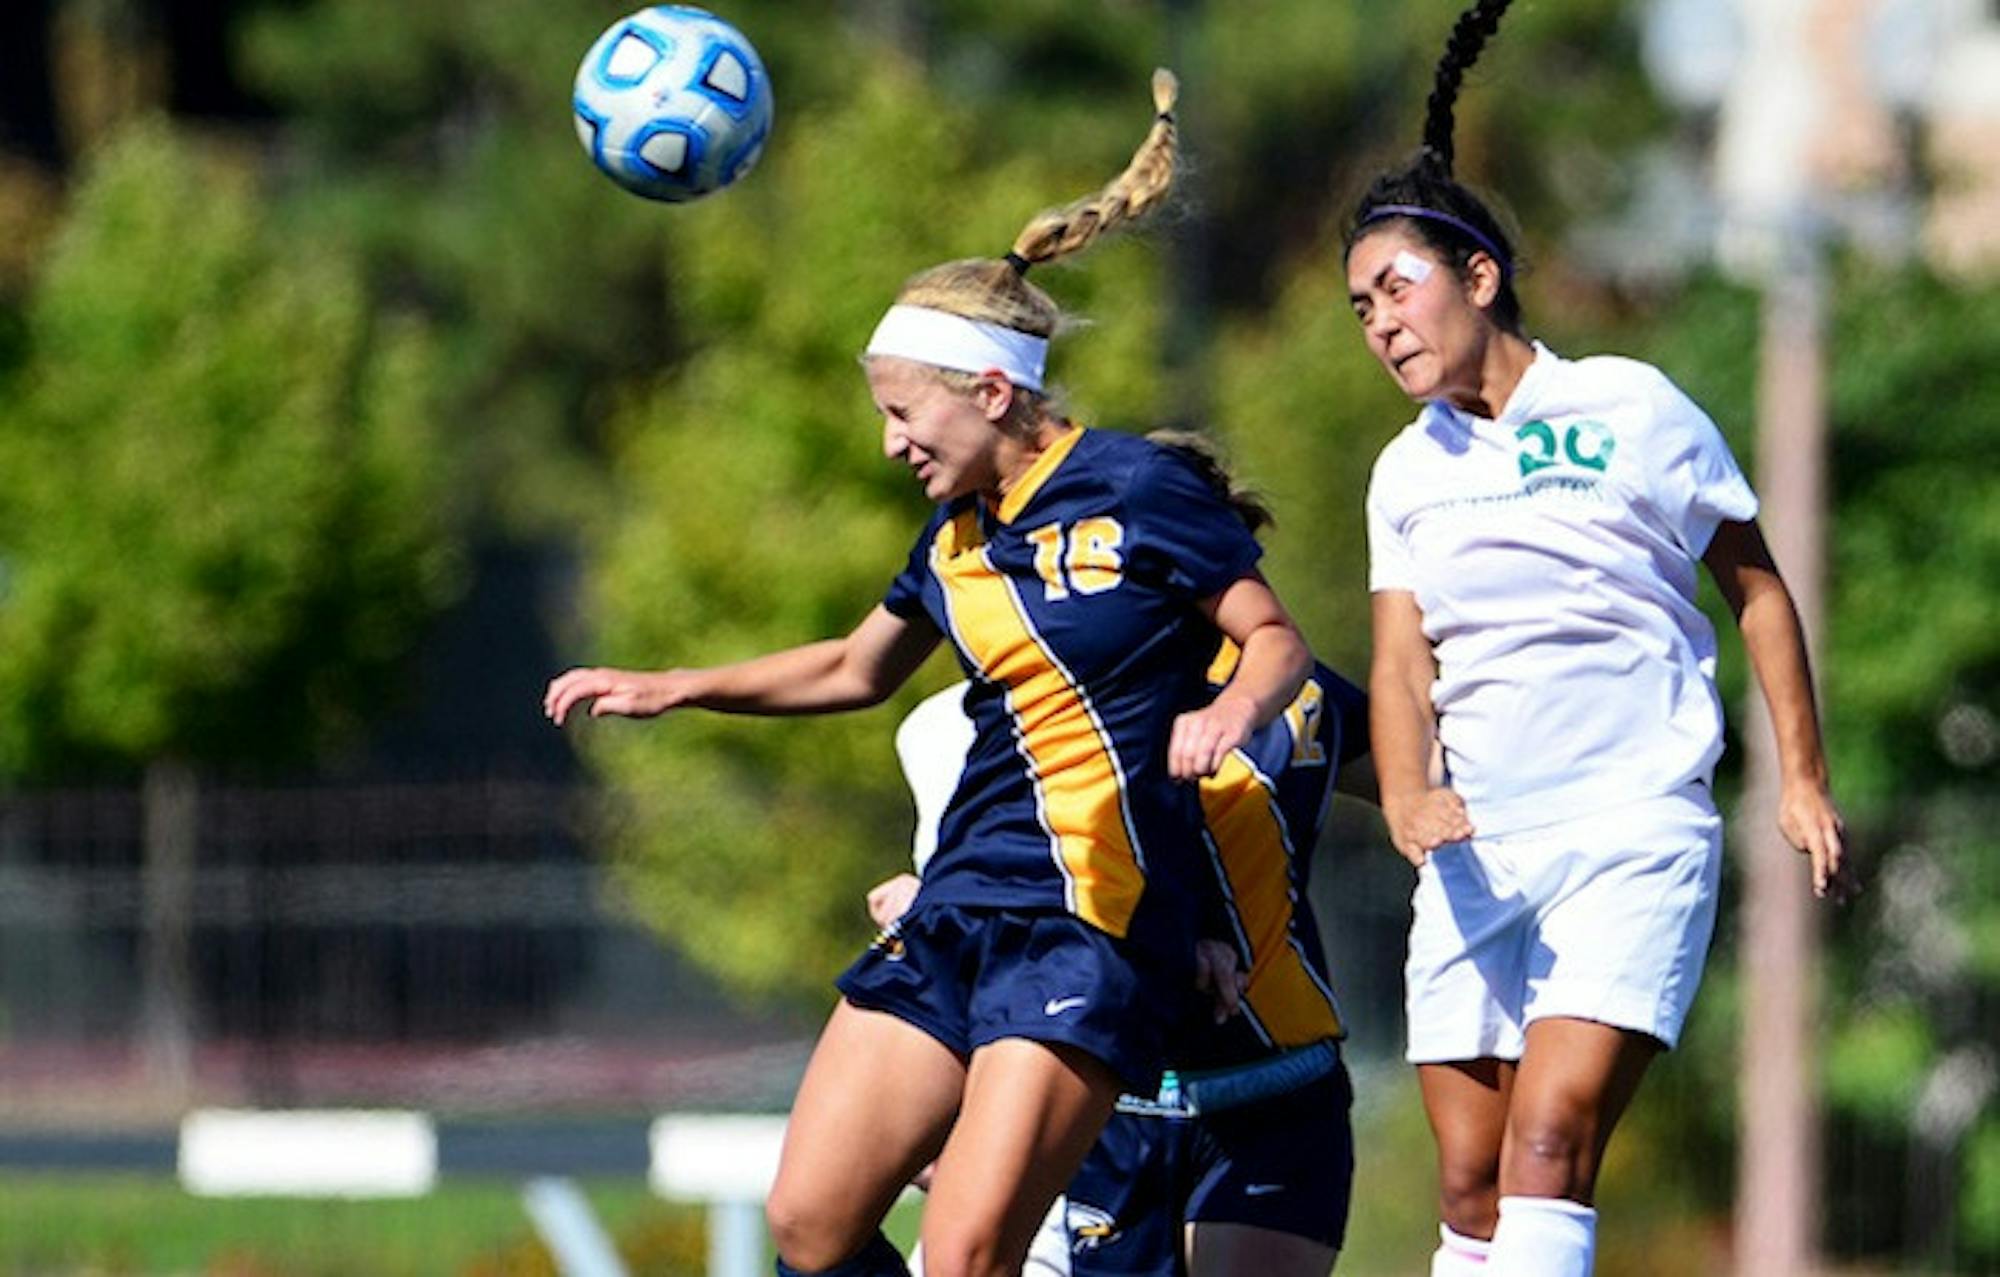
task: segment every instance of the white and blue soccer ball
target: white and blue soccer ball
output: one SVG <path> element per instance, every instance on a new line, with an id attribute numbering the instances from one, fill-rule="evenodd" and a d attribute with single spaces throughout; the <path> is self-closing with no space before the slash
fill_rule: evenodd
<path id="1" fill-rule="evenodd" d="M 578 136 L 595 165 L 620 186 L 648 198 L 671 202 L 688 201 L 721 189 L 750 171 L 760 157 L 772 124 L 773 98 L 768 76 L 754 46 L 733 26 L 705 10 L 681 5 L 658 5 L 632 14 L 609 27 L 585 55 L 574 82 L 573 109 Z"/>

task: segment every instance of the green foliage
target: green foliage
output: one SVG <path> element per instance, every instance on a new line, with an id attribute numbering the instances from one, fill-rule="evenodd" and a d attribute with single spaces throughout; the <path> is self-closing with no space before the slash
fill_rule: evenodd
<path id="1" fill-rule="evenodd" d="M 0 606 L 0 773 L 44 773 L 90 759 L 265 759 L 312 744 L 360 709 L 386 667 L 452 586 L 444 455 L 434 429 L 430 346 L 420 327 L 372 314 L 342 253 L 322 242 L 307 252 L 273 233 L 248 175 L 153 124 L 132 129 L 96 157 L 28 309 L 30 353 L 17 378 L 16 407 L 0 425 L 0 558 L 7 570 Z"/>
<path id="2" fill-rule="evenodd" d="M 2000 1256 L 2000 1117 L 1989 1117 L 1974 1133 L 1968 1145 L 1961 1208 L 1965 1222 L 1965 1232 L 1972 1243 L 1988 1256 Z"/>
<path id="3" fill-rule="evenodd" d="M 616 386 L 644 376 L 669 350 L 676 333 L 660 274 L 662 208 L 632 198 L 592 173 L 578 146 L 569 111 L 569 87 L 582 52 L 618 11 L 587 3 L 509 0 L 478 6 L 345 1 L 258 9 L 241 38 L 249 80 L 292 113 L 281 217 L 303 242 L 350 242 L 371 288 L 425 314 L 436 336 L 440 410 L 477 433 L 464 489 L 480 522 L 510 536 L 545 534 L 584 515 L 599 492 L 598 436 Z"/>
<path id="4" fill-rule="evenodd" d="M 1926 1069 L 1934 1057 L 1933 1032 L 1918 1007 L 1907 1003 L 1856 1008 L 1838 1027 L 1828 1048 L 1824 1070 L 1829 1101 L 1881 1124 L 1896 1126 L 1907 1120 Z"/>

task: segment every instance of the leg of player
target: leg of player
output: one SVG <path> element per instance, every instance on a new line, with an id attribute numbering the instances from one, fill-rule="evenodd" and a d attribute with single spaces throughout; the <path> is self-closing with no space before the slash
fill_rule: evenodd
<path id="1" fill-rule="evenodd" d="M 1188 1224 L 1186 1231 L 1186 1252 L 1189 1277 L 1230 1277 L 1252 1272 L 1262 1277 L 1326 1277 L 1338 1257 L 1338 1250 L 1313 1240 L 1282 1231 L 1241 1224 L 1214 1222 Z"/>
<path id="2" fill-rule="evenodd" d="M 810 1060 L 791 1113 L 779 1168 L 765 1211 L 783 1273 L 839 1273 L 843 1277 L 880 1277 L 903 1272 L 902 1259 L 881 1238 L 878 1226 L 905 1185 L 936 1153 L 949 1130 L 967 1074 L 962 1061 L 942 1044 L 897 1017 L 856 1007 L 843 1000 L 835 1009 Z"/>
<path id="3" fill-rule="evenodd" d="M 1594 1186 L 1604 1148 L 1661 1043 L 1648 1035 L 1580 1019 L 1552 1018 L 1531 1023 L 1526 1032 L 1526 1048 L 1514 1081 L 1501 1163 L 1499 1221 L 1487 1267 L 1490 1277 L 1589 1277 L 1595 1240 Z"/>
<path id="4" fill-rule="evenodd" d="M 964 1090 L 964 1105 L 937 1164 L 923 1219 L 922 1240 L 927 1277 L 1003 1277 L 1018 1273 L 1050 1203 L 1061 1193 L 1108 1119 L 1121 1087 L 1115 1073 L 1096 1057 L 1071 1046 L 1008 1037 L 974 1050 Z"/>
<path id="5" fill-rule="evenodd" d="M 1514 1063 L 1491 1058 L 1418 1066 L 1418 1074 L 1425 1107 L 1438 1149 L 1440 1194 L 1441 1244 L 1433 1258 L 1431 1277 L 1480 1277 L 1488 1242 L 1497 1227 L 1501 1158 L 1516 1070 Z"/>

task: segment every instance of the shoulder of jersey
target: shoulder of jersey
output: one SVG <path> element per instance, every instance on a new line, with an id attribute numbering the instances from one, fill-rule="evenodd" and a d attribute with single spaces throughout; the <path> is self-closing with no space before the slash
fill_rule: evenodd
<path id="1" fill-rule="evenodd" d="M 1430 441 L 1426 428 L 1434 412 L 1449 415 L 1449 409 L 1439 404 L 1426 403 L 1416 418 L 1404 426 L 1382 447 L 1371 468 L 1371 474 L 1378 474 L 1398 464 L 1400 458 L 1427 451 L 1436 446 Z"/>
<path id="2" fill-rule="evenodd" d="M 1121 497 L 1137 483 L 1150 465 L 1167 450 L 1139 436 L 1112 429 L 1090 428 L 1078 443 L 1071 459 L 1081 463 L 1080 472 L 1072 477 L 1093 479 L 1108 486 L 1115 495 Z"/>
<path id="3" fill-rule="evenodd" d="M 1075 455 L 1088 461 L 1108 474 L 1126 478 L 1163 450 L 1161 446 L 1139 436 L 1113 429 L 1090 428 L 1079 443 Z"/>
<path id="4" fill-rule="evenodd" d="M 1576 400 L 1582 408 L 1598 407 L 1610 403 L 1636 399 L 1653 401 L 1662 396 L 1679 396 L 1680 392 L 1659 368 L 1636 359 L 1615 355 L 1595 355 L 1569 362 L 1566 372 L 1568 397 Z"/>

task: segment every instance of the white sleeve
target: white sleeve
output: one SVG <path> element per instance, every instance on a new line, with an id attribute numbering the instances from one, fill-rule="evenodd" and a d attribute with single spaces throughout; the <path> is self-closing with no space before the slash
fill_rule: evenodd
<path id="1" fill-rule="evenodd" d="M 905 717 L 895 733 L 895 747 L 916 807 L 917 823 L 913 841 L 913 864 L 920 877 L 936 849 L 938 826 L 955 792 L 976 732 L 963 706 L 968 684 L 962 681 L 926 698 Z"/>
<path id="2" fill-rule="evenodd" d="M 1700 559 L 1721 522 L 1747 522 L 1757 515 L 1759 501 L 1714 420 L 1663 375 L 1652 399 L 1653 412 L 1645 450 L 1648 489 L 1662 516 L 1694 558 Z"/>
<path id="3" fill-rule="evenodd" d="M 1371 592 L 1394 591 L 1415 591 L 1416 583 L 1407 543 L 1385 509 L 1382 462 L 1379 458 L 1374 472 L 1371 476 L 1365 508 L 1369 551 L 1369 588 Z"/>

